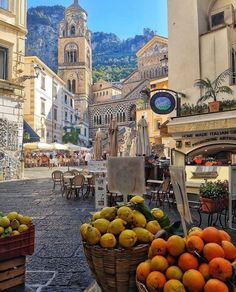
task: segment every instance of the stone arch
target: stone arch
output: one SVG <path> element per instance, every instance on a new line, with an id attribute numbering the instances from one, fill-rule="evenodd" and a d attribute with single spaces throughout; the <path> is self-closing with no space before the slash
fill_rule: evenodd
<path id="1" fill-rule="evenodd" d="M 76 44 L 74 43 L 69 43 L 65 46 L 64 55 L 64 59 L 65 63 L 76 63 L 78 59 L 78 48 Z"/>

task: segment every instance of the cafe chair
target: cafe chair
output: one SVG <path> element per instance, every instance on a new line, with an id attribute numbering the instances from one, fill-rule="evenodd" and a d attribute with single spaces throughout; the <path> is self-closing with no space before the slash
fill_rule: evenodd
<path id="1" fill-rule="evenodd" d="M 67 194 L 67 200 L 68 198 L 69 200 L 74 192 L 74 199 L 79 198 L 80 192 L 83 197 L 83 189 L 85 178 L 82 174 L 78 174 L 80 175 L 76 175 L 71 181 L 71 185 L 70 189 Z"/>
<path id="2" fill-rule="evenodd" d="M 71 180 L 65 176 L 71 176 L 74 174 L 70 171 L 67 171 L 63 173 L 63 175 L 62 180 L 63 178 L 62 187 L 62 197 L 65 193 L 67 194 L 70 188 L 71 184 Z"/>
<path id="3" fill-rule="evenodd" d="M 91 192 L 93 197 L 95 193 L 95 176 L 93 175 L 92 177 L 87 179 L 87 189 L 84 195 L 83 194 L 83 198 L 84 198 L 88 197 Z"/>
<path id="4" fill-rule="evenodd" d="M 56 185 L 60 185 L 62 188 L 63 180 L 63 175 L 62 171 L 56 170 L 52 172 L 52 179 L 54 184 L 53 185 L 53 190 L 55 189 Z"/>
<path id="5" fill-rule="evenodd" d="M 74 175 L 79 175 L 81 173 L 76 169 L 72 169 L 71 171 L 73 174 Z"/>

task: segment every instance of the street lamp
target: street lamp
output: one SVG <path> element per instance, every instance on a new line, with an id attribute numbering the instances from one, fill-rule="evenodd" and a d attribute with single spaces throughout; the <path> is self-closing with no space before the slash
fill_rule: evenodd
<path id="1" fill-rule="evenodd" d="M 32 79 L 38 78 L 40 72 L 44 70 L 45 69 L 41 67 L 37 64 L 34 65 L 35 75 L 23 75 L 14 79 L 13 80 L 13 81 L 18 83 L 22 83 L 27 80 Z"/>

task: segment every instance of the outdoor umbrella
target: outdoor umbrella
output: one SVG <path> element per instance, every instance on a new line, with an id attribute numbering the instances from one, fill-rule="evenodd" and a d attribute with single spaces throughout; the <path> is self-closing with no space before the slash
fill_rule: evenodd
<path id="1" fill-rule="evenodd" d="M 81 150 L 81 146 L 70 143 L 65 144 L 67 147 L 69 151 L 80 151 Z"/>
<path id="2" fill-rule="evenodd" d="M 59 143 L 53 142 L 55 143 L 49 144 L 51 145 L 53 150 L 68 150 L 68 147 L 65 145 Z"/>
<path id="3" fill-rule="evenodd" d="M 109 156 L 117 156 L 118 150 L 118 128 L 117 123 L 115 119 L 113 119 L 110 124 L 109 129 Z"/>
<path id="4" fill-rule="evenodd" d="M 99 129 L 96 133 L 95 139 L 94 152 L 94 160 L 101 160 L 102 158 L 102 143 L 103 135 L 101 130 Z"/>
<path id="5" fill-rule="evenodd" d="M 132 143 L 131 144 L 129 156 L 131 157 L 135 157 L 136 155 L 136 137 L 132 139 Z"/>
<path id="6" fill-rule="evenodd" d="M 53 150 L 53 146 L 50 144 L 49 144 L 42 142 L 35 142 L 31 143 L 27 143 L 23 144 L 23 148 L 26 150 L 42 150 L 46 151 Z"/>
<path id="7" fill-rule="evenodd" d="M 151 146 L 149 140 L 148 129 L 148 125 L 146 120 L 143 116 L 140 121 L 138 123 L 137 137 L 136 146 L 136 155 L 141 156 L 146 155 L 144 156 L 149 156 L 151 153 Z"/>

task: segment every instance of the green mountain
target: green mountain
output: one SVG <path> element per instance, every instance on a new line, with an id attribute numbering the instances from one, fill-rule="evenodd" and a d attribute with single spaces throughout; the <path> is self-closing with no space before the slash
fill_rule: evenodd
<path id="1" fill-rule="evenodd" d="M 118 81 L 128 76 L 136 67 L 136 59 L 135 54 L 147 41 L 151 39 L 155 32 L 147 28 L 143 31 L 143 35 L 137 35 L 129 39 L 122 40 L 116 35 L 112 33 L 96 32 L 92 33 L 93 68 L 93 76 L 95 82 L 98 78 L 103 78 L 110 81 Z M 59 22 L 63 19 L 65 7 L 56 5 L 58 6 L 40 6 L 29 9 L 27 14 L 28 28 L 28 32 L 26 44 L 26 55 L 36 55 L 41 59 L 51 68 L 56 72 L 57 70 L 57 43 Z"/>

